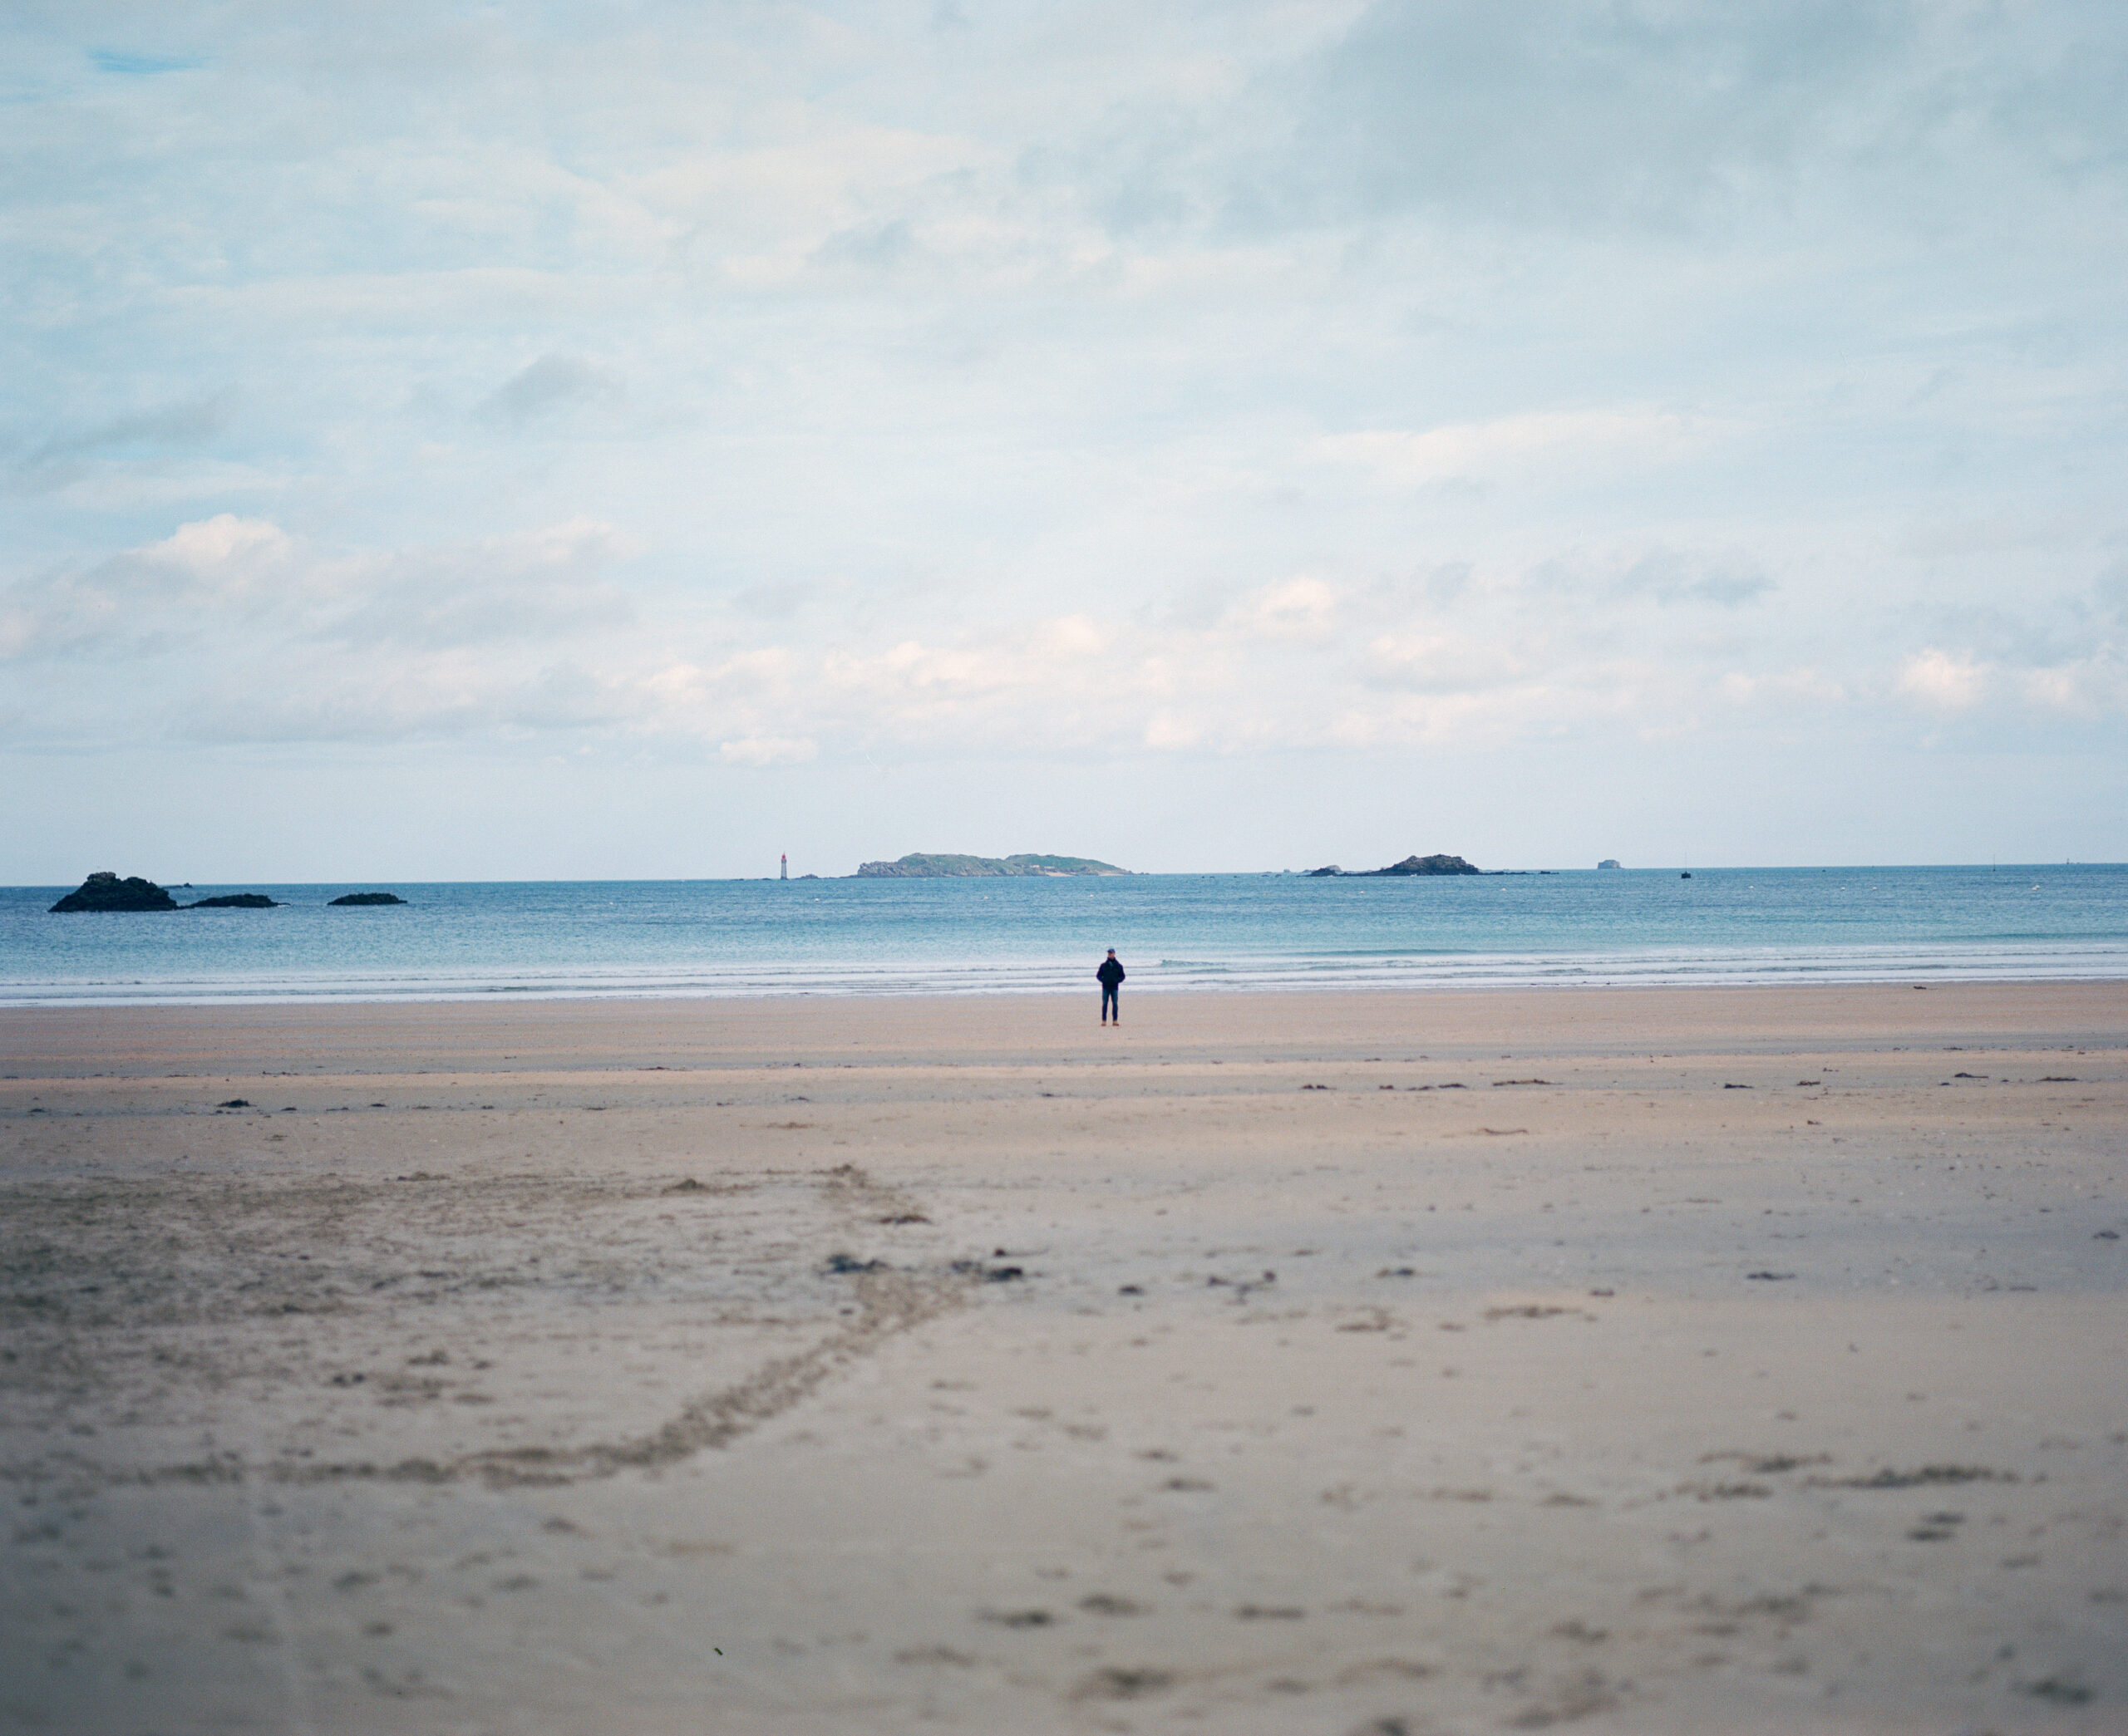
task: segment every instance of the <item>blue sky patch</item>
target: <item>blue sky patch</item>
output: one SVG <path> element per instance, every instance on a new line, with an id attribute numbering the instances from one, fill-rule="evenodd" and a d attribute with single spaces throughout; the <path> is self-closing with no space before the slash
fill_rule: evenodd
<path id="1" fill-rule="evenodd" d="M 195 68 L 203 64 L 198 58 L 171 57 L 119 50 L 99 49 L 91 51 L 91 58 L 100 71 L 126 76 L 147 76 Z"/>

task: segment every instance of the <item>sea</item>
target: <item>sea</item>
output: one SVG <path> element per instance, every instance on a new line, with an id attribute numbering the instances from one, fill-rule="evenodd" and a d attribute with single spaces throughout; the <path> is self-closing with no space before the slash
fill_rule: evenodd
<path id="1" fill-rule="evenodd" d="M 278 908 L 57 915 L 47 908 L 71 887 L 0 888 L 0 1006 L 268 1003 L 569 998 L 1088 992 L 1106 948 L 1118 950 L 1131 992 L 2128 978 L 2128 864 L 2034 866 L 1631 869 L 1405 878 L 1242 873 L 1053 878 L 722 880 L 202 886 L 174 890 L 180 901 L 234 892 L 264 892 Z M 347 891 L 394 891 L 403 905 L 335 908 L 329 900 Z"/>

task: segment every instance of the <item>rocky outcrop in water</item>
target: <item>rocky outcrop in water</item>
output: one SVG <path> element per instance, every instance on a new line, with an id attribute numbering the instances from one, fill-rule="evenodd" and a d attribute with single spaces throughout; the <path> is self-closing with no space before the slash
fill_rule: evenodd
<path id="1" fill-rule="evenodd" d="M 1123 876 L 1130 871 L 1095 859 L 1052 855 L 1018 854 L 998 859 L 959 854 L 917 853 L 891 861 L 862 863 L 856 872 L 860 878 L 939 878 Z"/>
<path id="2" fill-rule="evenodd" d="M 258 893 L 218 896 L 196 901 L 181 907 L 190 909 L 214 908 L 234 908 L 249 909 L 280 907 L 279 902 Z"/>
<path id="3" fill-rule="evenodd" d="M 1476 875 L 1483 872 L 1459 856 L 1436 853 L 1421 858 L 1415 854 L 1392 865 L 1369 873 L 1377 876 L 1450 875 Z"/>
<path id="4" fill-rule="evenodd" d="M 1455 875 L 1477 875 L 1484 872 L 1459 856 L 1436 853 L 1421 858 L 1415 854 L 1398 863 L 1376 870 L 1346 872 L 1333 865 L 1309 872 L 1308 878 L 1355 878 Z"/>
<path id="5" fill-rule="evenodd" d="M 121 879 L 114 872 L 101 871 L 91 873 L 80 888 L 49 907 L 52 912 L 170 911 L 180 908 L 166 889 L 138 876 Z"/>
<path id="6" fill-rule="evenodd" d="M 348 893 L 328 901 L 330 906 L 344 907 L 403 905 L 407 902 L 396 894 L 381 892 Z"/>

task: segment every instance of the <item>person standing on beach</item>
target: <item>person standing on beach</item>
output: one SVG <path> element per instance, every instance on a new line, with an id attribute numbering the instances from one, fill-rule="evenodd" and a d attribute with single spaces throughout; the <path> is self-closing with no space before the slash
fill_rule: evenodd
<path id="1" fill-rule="evenodd" d="M 1097 968 L 1096 976 L 1101 986 L 1101 1021 L 1104 1025 L 1109 1024 L 1111 1010 L 1114 1014 L 1114 1023 L 1121 1025 L 1119 989 L 1126 976 L 1126 971 L 1117 958 L 1114 949 L 1109 949 L 1106 961 Z"/>

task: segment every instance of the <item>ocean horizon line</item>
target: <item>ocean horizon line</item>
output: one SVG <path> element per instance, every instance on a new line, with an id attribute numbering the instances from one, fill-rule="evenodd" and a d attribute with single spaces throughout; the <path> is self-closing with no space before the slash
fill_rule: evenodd
<path id="1" fill-rule="evenodd" d="M 1283 868 L 1125 869 L 1111 875 L 1059 873 L 1013 876 L 945 874 L 884 876 L 811 872 L 800 875 L 667 875 L 278 878 L 269 876 L 160 880 L 141 876 L 171 890 L 251 886 L 338 890 L 351 888 L 561 886 L 592 885 L 668 886 L 780 884 L 793 886 L 841 881 L 899 886 L 938 883 L 992 884 L 1008 880 L 1024 884 L 1127 878 L 1323 878 L 1319 869 Z M 2066 860 L 2049 862 L 1916 862 L 1771 863 L 1697 863 L 1681 861 L 1640 864 L 1487 868 L 1473 875 L 1386 875 L 1373 870 L 1346 870 L 1333 878 L 1342 880 L 1386 880 L 1420 883 L 1463 882 L 1473 878 L 1653 874 L 1763 873 L 1987 872 L 1990 873 L 2128 868 L 2128 862 Z M 81 883 L 79 879 L 0 883 L 0 893 L 67 893 Z"/>

